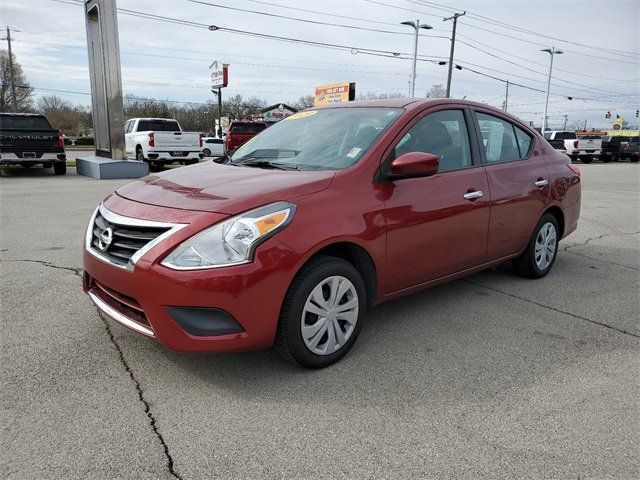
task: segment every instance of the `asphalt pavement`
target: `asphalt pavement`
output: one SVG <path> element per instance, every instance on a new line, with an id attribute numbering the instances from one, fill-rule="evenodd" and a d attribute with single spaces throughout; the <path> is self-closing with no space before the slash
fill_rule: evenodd
<path id="1" fill-rule="evenodd" d="M 583 209 L 578 231 L 563 241 L 553 272 L 537 282 L 517 277 L 508 265 L 373 308 L 355 348 L 340 363 L 321 371 L 307 371 L 288 364 L 271 350 L 225 355 L 180 355 L 99 316 L 81 288 L 81 255 L 84 229 L 97 202 L 126 181 L 100 181 L 76 176 L 73 167 L 63 178 L 41 169 L 7 169 L 0 180 L 0 290 L 2 357 L 0 477 L 20 479 L 69 478 L 229 478 L 572 478 L 640 478 L 640 219 L 639 214 L 640 166 L 628 163 L 580 165 L 583 175 Z"/>

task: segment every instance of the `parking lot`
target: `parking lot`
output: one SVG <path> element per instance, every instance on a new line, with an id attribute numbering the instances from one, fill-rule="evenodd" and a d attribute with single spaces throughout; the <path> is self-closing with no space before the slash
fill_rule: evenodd
<path id="1" fill-rule="evenodd" d="M 516 277 L 508 265 L 373 308 L 355 348 L 344 360 L 326 370 L 308 371 L 291 366 L 272 351 L 219 355 L 179 355 L 100 316 L 81 289 L 81 258 L 84 229 L 97 202 L 126 181 L 98 181 L 77 176 L 73 167 L 64 178 L 40 169 L 5 171 L 0 181 L 1 218 L 0 253 L 2 320 L 2 444 L 0 476 L 4 478 L 400 478 L 638 478 L 640 474 L 640 333 L 639 274 L 640 264 L 639 165 L 627 163 L 580 165 L 584 188 L 579 230 L 563 241 L 554 271 L 537 282 Z"/>

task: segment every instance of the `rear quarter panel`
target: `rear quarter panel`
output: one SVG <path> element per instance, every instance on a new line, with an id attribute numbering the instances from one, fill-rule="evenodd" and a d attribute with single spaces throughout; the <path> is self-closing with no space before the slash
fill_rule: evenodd
<path id="1" fill-rule="evenodd" d="M 543 152 L 549 173 L 550 185 L 550 197 L 549 206 L 557 206 L 562 210 L 564 218 L 563 238 L 575 231 L 580 213 L 581 199 L 581 177 L 569 168 L 571 161 L 569 157 L 552 149 L 543 149 Z"/>

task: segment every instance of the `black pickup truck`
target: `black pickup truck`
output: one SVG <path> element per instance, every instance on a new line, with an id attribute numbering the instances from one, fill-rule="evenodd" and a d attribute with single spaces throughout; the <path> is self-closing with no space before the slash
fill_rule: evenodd
<path id="1" fill-rule="evenodd" d="M 53 129 L 46 117 L 39 114 L 11 113 L 0 113 L 0 166 L 9 165 L 20 165 L 24 167 L 30 167 L 40 164 L 47 169 L 53 167 L 55 175 L 64 175 L 66 171 L 66 155 L 64 149 L 63 135 L 61 131 Z"/>

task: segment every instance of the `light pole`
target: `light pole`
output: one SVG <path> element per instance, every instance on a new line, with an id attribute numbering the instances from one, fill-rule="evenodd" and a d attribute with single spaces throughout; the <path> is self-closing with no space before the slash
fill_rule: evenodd
<path id="1" fill-rule="evenodd" d="M 554 55 L 564 53 L 564 52 L 554 47 L 549 48 L 541 50 L 550 54 L 550 62 L 546 94 L 544 113 L 543 115 L 541 131 L 544 136 L 547 124 L 547 119 L 548 105 L 550 89 L 550 85 L 552 74 L 552 69 L 553 65 Z"/>
<path id="2" fill-rule="evenodd" d="M 423 29 L 428 30 L 433 28 L 432 26 L 425 24 L 420 24 L 419 20 L 414 21 L 416 22 L 410 21 L 401 22 L 402 25 L 406 25 L 410 26 L 415 29 L 414 50 L 412 72 L 411 93 L 411 97 L 415 97 L 415 89 L 416 71 L 417 57 L 418 43 L 419 29 Z"/>

